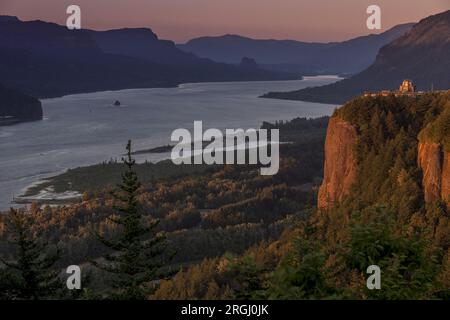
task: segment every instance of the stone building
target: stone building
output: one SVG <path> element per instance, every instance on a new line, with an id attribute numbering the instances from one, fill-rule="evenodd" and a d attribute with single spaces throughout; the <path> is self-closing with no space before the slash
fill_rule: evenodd
<path id="1" fill-rule="evenodd" d="M 416 88 L 413 84 L 411 80 L 403 80 L 403 81 L 399 88 L 399 93 L 406 94 L 410 93 L 414 93 L 416 92 Z"/>
<path id="2" fill-rule="evenodd" d="M 369 92 L 364 93 L 365 98 L 366 97 L 387 96 L 391 95 L 400 96 L 408 95 L 406 96 L 414 96 L 419 95 L 424 93 L 416 90 L 416 87 L 411 80 L 403 80 L 402 84 L 400 86 L 398 91 L 393 91 L 385 90 L 378 92 L 373 93 Z"/>

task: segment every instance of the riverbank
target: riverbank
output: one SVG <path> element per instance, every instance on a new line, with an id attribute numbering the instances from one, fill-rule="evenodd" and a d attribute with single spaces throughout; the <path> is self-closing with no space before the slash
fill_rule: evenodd
<path id="1" fill-rule="evenodd" d="M 79 201 L 84 193 L 92 194 L 96 192 L 110 188 L 114 188 L 121 180 L 121 176 L 124 171 L 124 166 L 121 162 L 113 161 L 97 164 L 68 170 L 64 173 L 43 179 L 39 182 L 32 184 L 24 193 L 13 200 L 15 204 L 28 204 L 35 202 L 54 205 L 61 204 L 67 204 Z M 140 179 L 144 183 L 154 182 L 163 179 L 168 180 L 215 171 L 217 166 L 197 165 L 174 165 L 171 160 L 164 160 L 156 163 L 141 163 L 136 165 L 136 171 Z"/>

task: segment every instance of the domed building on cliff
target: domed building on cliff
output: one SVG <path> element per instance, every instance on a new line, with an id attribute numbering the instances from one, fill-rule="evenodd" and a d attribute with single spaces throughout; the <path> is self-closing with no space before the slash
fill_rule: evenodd
<path id="1" fill-rule="evenodd" d="M 365 98 L 366 97 L 387 96 L 391 95 L 400 96 L 405 95 L 412 96 L 419 95 L 423 93 L 416 90 L 416 87 L 411 80 L 410 80 L 405 79 L 402 83 L 397 91 L 384 90 L 379 92 L 374 93 L 368 92 L 364 93 Z"/>
<path id="2" fill-rule="evenodd" d="M 404 94 L 414 93 L 416 92 L 416 88 L 414 84 L 413 84 L 411 80 L 403 80 L 403 81 L 399 88 L 399 93 Z"/>

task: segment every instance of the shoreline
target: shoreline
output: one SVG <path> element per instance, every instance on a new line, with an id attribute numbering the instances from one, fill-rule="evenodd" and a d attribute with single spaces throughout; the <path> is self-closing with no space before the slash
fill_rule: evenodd
<path id="1" fill-rule="evenodd" d="M 139 87 L 131 88 L 127 88 L 112 90 L 98 90 L 82 92 L 78 92 L 70 93 L 59 95 L 54 95 L 39 97 L 38 100 L 49 100 L 68 97 L 76 95 L 88 94 L 92 94 L 105 92 L 120 92 L 134 90 L 160 89 L 182 88 L 187 85 L 196 84 L 206 84 L 210 83 L 217 84 L 240 83 L 252 83 L 279 82 L 302 81 L 309 80 L 313 78 L 318 78 L 322 77 L 327 78 L 336 78 L 334 77 L 341 78 L 337 75 L 328 75 L 306 76 L 300 75 L 298 79 L 293 79 L 261 80 L 257 80 L 225 81 L 212 81 L 190 82 L 186 82 L 165 86 Z"/>
<path id="2" fill-rule="evenodd" d="M 58 183 L 59 179 L 71 171 L 83 171 L 96 166 L 121 165 L 121 162 L 103 162 L 72 169 L 74 168 L 68 168 L 55 174 L 52 174 L 37 181 L 22 189 L 21 194 L 12 200 L 12 204 L 23 205 L 27 205 L 36 202 L 42 205 L 60 205 L 71 204 L 78 201 L 82 198 L 84 192 L 89 192 L 89 190 L 78 190 L 64 189 L 64 191 L 59 192 L 55 191 L 55 187 Z M 134 155 L 138 155 L 152 153 L 169 153 L 174 146 L 172 145 L 164 145 L 149 149 L 138 150 L 131 153 Z M 177 166 L 170 159 L 170 155 L 158 161 L 154 162 L 142 161 L 144 162 L 137 162 L 138 165 L 151 164 L 155 166 L 163 166 L 169 162 L 170 165 Z M 279 141 L 279 145 L 294 143 L 289 141 L 283 142 Z M 210 143 L 209 141 L 203 141 L 203 148 Z M 246 146 L 245 149 L 248 150 L 252 147 Z M 223 149 L 222 151 L 228 152 L 231 150 Z M 168 151 L 164 151 L 167 149 L 171 149 Z M 218 165 L 213 165 L 213 167 Z"/>
<path id="3" fill-rule="evenodd" d="M 67 169 L 57 174 L 46 177 L 34 182 L 23 189 L 20 196 L 14 198 L 12 202 L 17 205 L 28 205 L 34 202 L 37 202 L 42 205 L 62 205 L 75 203 L 81 200 L 84 192 L 90 193 L 101 190 L 111 184 L 101 185 L 92 189 L 79 188 L 79 181 L 75 181 L 75 188 L 70 180 L 78 178 L 84 180 L 85 176 L 96 177 L 107 176 L 103 178 L 111 179 L 110 175 L 111 171 L 119 180 L 124 165 L 120 162 L 104 162 L 71 169 Z M 177 177 L 192 174 L 198 174 L 209 170 L 213 170 L 217 166 L 212 166 L 200 165 L 196 166 L 184 165 L 175 165 L 168 158 L 164 159 L 156 162 L 137 162 L 137 169 L 142 174 L 143 172 L 148 174 L 142 181 L 149 181 L 153 179 Z M 104 170 L 97 170 L 99 168 Z"/>

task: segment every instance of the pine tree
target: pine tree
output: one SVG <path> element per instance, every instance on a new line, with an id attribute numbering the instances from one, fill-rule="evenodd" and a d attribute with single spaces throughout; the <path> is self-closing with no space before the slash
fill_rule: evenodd
<path id="1" fill-rule="evenodd" d="M 127 169 L 122 175 L 122 183 L 118 185 L 120 193 L 113 193 L 114 199 L 121 204 L 113 208 L 119 213 L 114 217 L 108 218 L 115 224 L 119 226 L 117 235 L 112 239 L 108 239 L 96 232 L 96 236 L 100 242 L 110 249 L 112 253 L 105 255 L 103 261 L 91 261 L 95 266 L 102 270 L 112 274 L 114 291 L 110 297 L 114 299 L 145 299 L 151 292 L 150 282 L 157 280 L 161 277 L 161 269 L 163 265 L 164 257 L 162 246 L 165 238 L 161 233 L 154 234 L 158 221 L 154 220 L 146 222 L 138 204 L 137 196 L 140 185 L 137 175 L 133 169 L 136 161 L 132 158 L 131 141 L 127 141 L 127 157 L 122 159 Z"/>
<path id="2" fill-rule="evenodd" d="M 15 260 L 11 261 L 0 257 L 0 261 L 7 267 L 3 272 L 8 275 L 6 290 L 4 294 L 10 299 L 45 299 L 54 296 L 61 283 L 58 277 L 58 271 L 53 268 L 54 265 L 60 257 L 59 250 L 47 254 L 45 249 L 47 245 L 41 242 L 32 235 L 30 216 L 26 213 L 11 209 L 6 221 L 7 233 L 10 238 L 8 242 L 13 246 L 17 248 L 15 255 Z"/>

